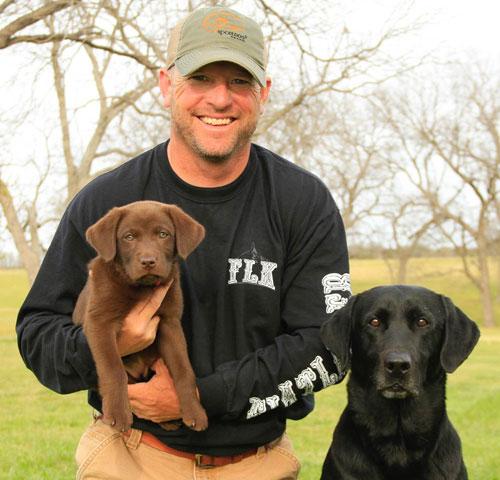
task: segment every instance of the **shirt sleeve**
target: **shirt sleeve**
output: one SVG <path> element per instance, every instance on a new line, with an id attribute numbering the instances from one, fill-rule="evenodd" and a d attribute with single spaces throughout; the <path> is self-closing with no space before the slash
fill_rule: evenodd
<path id="1" fill-rule="evenodd" d="M 336 310 L 346 303 L 351 293 L 347 250 L 344 226 L 339 212 L 329 192 L 321 182 L 317 182 L 307 199 L 298 204 L 291 214 L 291 226 L 286 248 L 287 252 L 281 288 L 281 320 L 283 333 L 276 337 L 273 343 L 250 354 L 239 360 L 225 363 L 217 367 L 214 373 L 197 380 L 201 400 L 209 415 L 230 419 L 241 417 L 252 419 L 267 412 L 279 410 L 287 417 L 294 418 L 294 408 L 301 409 L 314 392 L 340 382 L 346 374 L 333 354 L 328 351 L 320 340 L 319 327 Z"/>
<path id="2" fill-rule="evenodd" d="M 50 389 L 60 393 L 69 393 L 97 386 L 97 377 L 93 359 L 81 326 L 74 325 L 71 317 L 77 297 L 87 278 L 87 262 L 95 255 L 85 240 L 81 228 L 75 227 L 74 214 L 77 208 L 73 202 L 64 214 L 34 282 L 19 312 L 16 328 L 20 353 L 27 367 L 31 369 L 40 382 Z"/>

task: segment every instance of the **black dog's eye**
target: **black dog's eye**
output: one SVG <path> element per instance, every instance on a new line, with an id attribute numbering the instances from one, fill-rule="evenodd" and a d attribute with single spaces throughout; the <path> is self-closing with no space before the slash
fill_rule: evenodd
<path id="1" fill-rule="evenodd" d="M 159 237 L 162 238 L 166 238 L 171 235 L 169 233 L 164 231 L 160 231 L 159 233 Z"/>
<path id="2" fill-rule="evenodd" d="M 416 323 L 418 327 L 423 328 L 429 325 L 429 322 L 424 318 L 419 318 Z"/>
<path id="3" fill-rule="evenodd" d="M 380 327 L 381 323 L 379 319 L 378 318 L 374 318 L 370 320 L 369 324 L 373 327 L 377 328 Z"/>
<path id="4" fill-rule="evenodd" d="M 125 234 L 123 238 L 128 241 L 133 241 L 135 237 L 134 236 L 132 233 Z"/>

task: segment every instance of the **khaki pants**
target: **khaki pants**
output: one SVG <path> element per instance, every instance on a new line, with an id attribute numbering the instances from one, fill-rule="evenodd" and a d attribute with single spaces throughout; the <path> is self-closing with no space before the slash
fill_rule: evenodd
<path id="1" fill-rule="evenodd" d="M 117 431 L 98 419 L 87 429 L 80 440 L 76 453 L 76 460 L 78 467 L 77 480 L 228 480 L 292 480 L 297 478 L 300 468 L 300 464 L 293 452 L 293 447 L 286 435 L 271 445 L 260 447 L 255 455 L 244 459 L 239 462 L 221 467 L 196 467 L 194 461 L 167 453 L 140 442 L 140 435 L 131 435 L 127 440 Z"/>

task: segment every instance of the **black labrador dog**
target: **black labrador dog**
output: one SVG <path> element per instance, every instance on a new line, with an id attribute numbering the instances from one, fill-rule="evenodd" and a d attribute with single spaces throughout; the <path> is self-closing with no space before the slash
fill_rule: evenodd
<path id="1" fill-rule="evenodd" d="M 462 457 L 460 440 L 446 413 L 445 398 L 446 374 L 454 371 L 470 354 L 479 338 L 479 329 L 451 300 L 422 287 L 408 286 L 384 286 L 374 288 L 353 297 L 322 326 L 321 333 L 323 342 L 344 367 L 351 361 L 351 371 L 348 383 L 348 403 L 334 432 L 333 440 L 324 462 L 321 480 L 463 480 L 468 478 Z"/>

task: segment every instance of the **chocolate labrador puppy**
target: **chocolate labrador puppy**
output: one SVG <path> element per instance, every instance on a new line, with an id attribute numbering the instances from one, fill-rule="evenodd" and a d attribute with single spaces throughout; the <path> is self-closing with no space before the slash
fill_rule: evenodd
<path id="1" fill-rule="evenodd" d="M 96 364 L 99 392 L 102 398 L 103 415 L 119 430 L 127 431 L 133 422 L 127 392 L 128 377 L 117 348 L 117 338 L 123 321 L 133 305 L 149 295 L 155 286 L 172 283 L 157 313 L 160 317 L 155 346 L 128 358 L 131 372 L 136 365 L 149 365 L 157 355 L 156 349 L 170 370 L 179 399 L 183 422 L 189 427 L 198 431 L 206 429 L 208 424 L 206 413 L 197 398 L 195 378 L 188 356 L 186 343 L 181 323 L 183 304 L 179 275 L 178 259 L 185 259 L 198 245 L 204 237 L 205 232 L 203 227 L 178 207 L 151 201 L 140 201 L 121 207 L 114 208 L 86 231 L 86 239 L 98 254 L 89 264 L 90 275 L 78 299 L 73 315 L 74 322 L 82 325 Z"/>
<path id="2" fill-rule="evenodd" d="M 375 288 L 352 297 L 346 306 L 339 310 L 321 327 L 322 340 L 343 366 L 347 365 L 351 349 L 351 371 L 348 383 L 348 403 L 334 432 L 333 440 L 323 466 L 322 480 L 465 480 L 467 475 L 462 456 L 460 438 L 447 417 L 445 402 L 445 390 L 446 374 L 454 371 L 470 354 L 479 338 L 479 331 L 476 325 L 447 298 L 421 287 L 405 286 L 387 286 Z"/>

